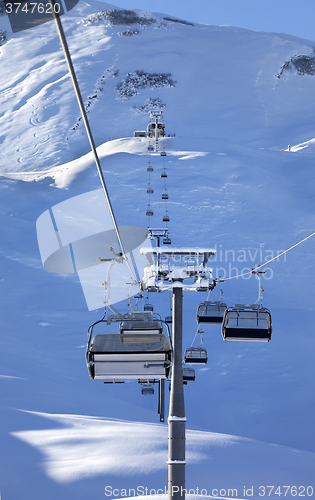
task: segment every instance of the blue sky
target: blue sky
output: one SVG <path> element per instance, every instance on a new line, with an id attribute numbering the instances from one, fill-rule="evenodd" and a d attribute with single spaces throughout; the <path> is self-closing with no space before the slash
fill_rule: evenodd
<path id="1" fill-rule="evenodd" d="M 141 9 L 153 12 L 161 12 L 188 20 L 207 24 L 236 26 L 258 31 L 264 31 L 285 33 L 315 41 L 315 0 L 200 0 L 161 0 L 157 2 L 152 0 L 112 0 L 111 3 L 125 9 Z"/>

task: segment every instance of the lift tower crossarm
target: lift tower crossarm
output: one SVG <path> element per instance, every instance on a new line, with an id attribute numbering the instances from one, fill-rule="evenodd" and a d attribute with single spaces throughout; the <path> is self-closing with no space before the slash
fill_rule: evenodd
<path id="1" fill-rule="evenodd" d="M 164 254 L 168 254 L 197 255 L 203 255 L 207 254 L 212 255 L 216 255 L 216 250 L 212 248 L 187 247 L 181 247 L 177 248 L 177 247 L 166 248 L 162 247 L 152 248 L 147 248 L 140 248 L 140 253 L 144 255 L 148 253 L 159 254 L 157 253 Z"/>
<path id="2" fill-rule="evenodd" d="M 140 254 L 146 255 L 151 262 L 150 266 L 145 267 L 144 272 L 144 276 L 141 282 L 141 288 L 150 292 L 154 292 L 170 290 L 175 286 L 184 290 L 191 291 L 206 291 L 215 287 L 215 283 L 212 277 L 212 269 L 206 266 L 210 256 L 216 255 L 216 251 L 211 248 L 197 248 L 193 247 L 181 248 L 170 248 L 161 247 L 153 249 L 143 248 L 140 249 Z M 183 281 L 190 279 L 189 284 Z"/>

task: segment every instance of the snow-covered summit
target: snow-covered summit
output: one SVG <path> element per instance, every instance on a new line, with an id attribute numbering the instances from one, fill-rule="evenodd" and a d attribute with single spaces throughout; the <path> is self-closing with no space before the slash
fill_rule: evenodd
<path id="1" fill-rule="evenodd" d="M 284 64 L 297 54 L 312 55 L 312 43 L 274 34 L 259 33 L 237 28 L 208 26 L 189 23 L 158 14 L 136 12 L 131 20 L 123 16 L 106 16 L 107 12 L 121 12 L 108 3 L 82 2 L 62 19 L 97 146 L 109 140 L 132 135 L 133 129 L 146 127 L 148 117 L 145 106 L 148 100 L 159 99 L 159 105 L 165 107 L 168 130 L 182 137 L 188 134 L 192 141 L 212 137 L 230 141 L 239 144 L 271 149 L 282 150 L 289 144 L 295 144 L 314 138 L 308 135 L 307 126 L 311 127 L 312 79 L 307 77 L 302 79 L 287 69 L 280 79 L 276 78 Z M 1 172 L 13 172 L 47 168 L 75 159 L 89 150 L 55 27 L 53 22 L 13 35 L 6 25 L 7 41 L 1 47 L 1 59 L 4 69 L 0 80 L 1 102 L 1 129 L 6 138 L 2 151 Z M 11 159 L 9 166 L 4 158 L 9 153 Z M 7 23 L 7 18 L 3 16 L 0 23 Z"/>

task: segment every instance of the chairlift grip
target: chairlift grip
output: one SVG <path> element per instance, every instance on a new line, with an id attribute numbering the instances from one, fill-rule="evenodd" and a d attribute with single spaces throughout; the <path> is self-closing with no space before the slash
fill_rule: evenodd
<path id="1" fill-rule="evenodd" d="M 160 319 L 161 322 L 166 325 L 167 330 L 170 344 L 171 350 L 173 354 L 172 338 L 171 337 L 169 326 L 164 320 Z"/>
<path id="2" fill-rule="evenodd" d="M 93 329 L 96 324 L 103 322 L 105 322 L 106 310 L 105 308 L 105 312 L 104 315 L 102 319 L 95 322 L 88 328 L 88 335 L 86 353 L 86 361 L 87 365 L 89 363 L 88 358 L 88 352 L 89 352 L 92 335 Z"/>

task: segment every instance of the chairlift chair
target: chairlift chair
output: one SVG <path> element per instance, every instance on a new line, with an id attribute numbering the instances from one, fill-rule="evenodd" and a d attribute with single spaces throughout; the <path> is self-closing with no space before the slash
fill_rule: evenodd
<path id="1" fill-rule="evenodd" d="M 157 125 L 158 137 L 165 137 L 166 134 L 165 129 L 165 124 L 161 122 L 158 122 Z"/>
<path id="2" fill-rule="evenodd" d="M 183 382 L 184 384 L 188 382 L 189 381 L 195 381 L 195 371 L 193 368 L 189 367 L 187 367 L 183 366 L 182 368 L 183 378 Z"/>
<path id="3" fill-rule="evenodd" d="M 170 238 L 166 236 L 166 237 L 163 238 L 163 244 L 166 245 L 171 244 L 171 240 Z"/>
<path id="4" fill-rule="evenodd" d="M 224 340 L 255 341 L 261 341 L 268 342 L 271 340 L 272 326 L 270 310 L 259 305 L 244 305 L 236 304 L 234 307 L 228 308 L 225 312 L 222 324 L 222 334 Z"/>
<path id="5" fill-rule="evenodd" d="M 161 151 L 163 152 L 160 152 L 160 156 L 167 156 L 167 153 L 165 151 Z"/>
<path id="6" fill-rule="evenodd" d="M 155 132 L 155 123 L 153 122 L 154 123 L 149 123 L 148 127 L 147 128 L 147 136 L 150 138 L 154 138 Z"/>
<path id="7" fill-rule="evenodd" d="M 153 172 L 154 169 L 153 168 L 149 163 L 149 167 L 148 165 L 147 170 L 149 172 Z"/>
<path id="8" fill-rule="evenodd" d="M 165 322 L 168 323 L 172 323 L 172 316 L 166 316 L 165 318 Z"/>
<path id="9" fill-rule="evenodd" d="M 161 173 L 161 178 L 167 178 L 167 172 L 165 171 Z"/>
<path id="10" fill-rule="evenodd" d="M 226 304 L 222 302 L 222 297 L 223 293 L 221 285 L 222 280 L 220 278 L 215 280 L 216 285 L 218 282 L 220 289 L 220 293 L 219 300 L 215 301 L 206 301 L 202 303 L 198 306 L 196 317 L 197 323 L 212 324 L 222 324 L 222 322 L 227 306 Z"/>
<path id="11" fill-rule="evenodd" d="M 146 212 L 146 216 L 153 216 L 154 214 L 154 213 L 149 207 Z"/>
<path id="12" fill-rule="evenodd" d="M 185 350 L 184 357 L 184 363 L 187 364 L 207 364 L 207 353 L 206 349 L 200 346 L 201 347 L 191 347 Z"/>
<path id="13" fill-rule="evenodd" d="M 198 305 L 196 318 L 198 325 L 199 323 L 208 324 L 221 324 L 224 316 L 224 314 L 227 308 L 226 304 L 220 301 L 206 301 Z"/>
<path id="14" fill-rule="evenodd" d="M 147 194 L 153 194 L 154 192 L 153 188 L 149 187 L 147 189 Z"/>
<path id="15" fill-rule="evenodd" d="M 251 273 L 256 275 L 259 281 L 259 294 L 258 299 L 255 303 L 250 305 L 238 304 L 234 305 L 234 307 L 228 308 L 225 312 L 222 323 L 222 334 L 224 340 L 257 341 L 269 342 L 271 340 L 272 326 L 270 311 L 262 306 L 262 295 L 263 289 L 261 279 L 261 274 L 265 274 L 267 271 L 258 271 L 253 269 Z"/>
<path id="16" fill-rule="evenodd" d="M 120 334 L 163 334 L 163 326 L 161 321 L 157 319 L 149 320 L 133 319 L 123 320 L 120 324 L 119 331 Z M 147 304 L 149 306 L 153 309 L 153 305 Z"/>
<path id="17" fill-rule="evenodd" d="M 155 379 L 159 380 L 169 377 L 171 357 L 171 349 L 167 338 L 164 334 L 158 333 L 129 333 L 127 334 L 98 334 L 93 337 L 92 341 L 88 346 L 86 354 L 87 365 L 90 378 L 95 379 Z"/>
<path id="18" fill-rule="evenodd" d="M 168 200 L 169 198 L 168 194 L 167 193 L 163 193 L 161 196 L 161 199 L 164 200 Z"/>
<path id="19" fill-rule="evenodd" d="M 165 222 L 169 222 L 170 220 L 169 216 L 168 215 L 167 213 L 164 217 L 163 215 L 162 221 Z"/>
<path id="20" fill-rule="evenodd" d="M 142 395 L 154 395 L 154 386 L 151 384 L 143 384 L 141 390 Z"/>
<path id="21" fill-rule="evenodd" d="M 184 363 L 187 364 L 206 364 L 207 362 L 207 352 L 205 348 L 203 346 L 203 330 L 201 330 L 199 326 L 198 329 L 193 340 L 194 343 L 194 341 L 198 333 L 200 334 L 201 338 L 201 342 L 200 346 L 196 347 L 193 347 L 193 343 L 192 343 L 191 347 L 185 350 L 184 357 Z"/>
<path id="22" fill-rule="evenodd" d="M 144 305 L 144 311 L 147 312 L 153 312 L 154 308 L 153 309 L 153 305 L 152 305 L 148 303 Z"/>

